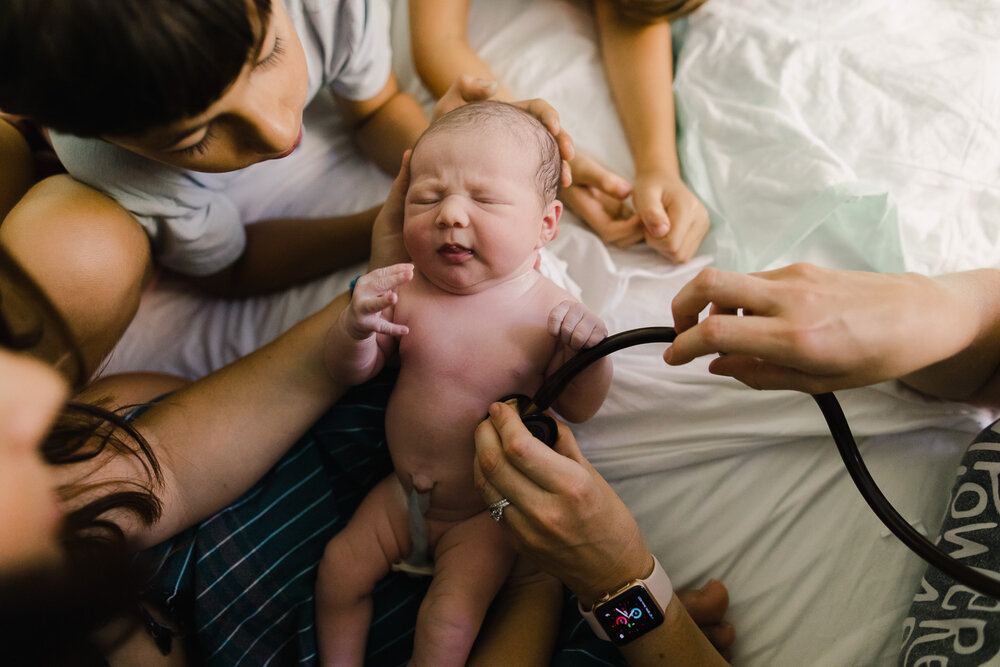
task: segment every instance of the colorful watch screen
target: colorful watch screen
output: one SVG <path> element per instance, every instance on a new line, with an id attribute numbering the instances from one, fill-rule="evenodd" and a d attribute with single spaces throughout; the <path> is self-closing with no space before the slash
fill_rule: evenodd
<path id="1" fill-rule="evenodd" d="M 664 618 L 658 606 L 649 593 L 644 587 L 636 585 L 608 601 L 597 606 L 594 612 L 595 616 L 613 643 L 624 645 L 663 623 Z"/>

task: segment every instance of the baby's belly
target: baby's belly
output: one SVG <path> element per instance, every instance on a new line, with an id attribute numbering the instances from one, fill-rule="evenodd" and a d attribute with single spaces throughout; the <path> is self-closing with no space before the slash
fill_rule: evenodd
<path id="1" fill-rule="evenodd" d="M 466 518 L 486 508 L 473 483 L 474 434 L 476 427 L 485 417 L 488 406 L 494 398 L 471 397 L 467 394 L 445 395 L 429 395 L 425 386 L 418 392 L 407 391 L 405 382 L 397 385 L 387 405 L 386 422 L 387 441 L 396 473 L 408 493 L 413 489 L 430 492 L 430 507 L 428 518 L 451 521 Z"/>

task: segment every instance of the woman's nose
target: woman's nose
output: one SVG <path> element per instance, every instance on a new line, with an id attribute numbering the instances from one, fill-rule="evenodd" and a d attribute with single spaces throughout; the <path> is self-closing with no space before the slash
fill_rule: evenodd
<path id="1" fill-rule="evenodd" d="M 468 227 L 469 221 L 467 209 L 462 198 L 457 195 L 447 195 L 443 201 L 440 208 L 437 220 L 437 224 L 441 227 Z"/>

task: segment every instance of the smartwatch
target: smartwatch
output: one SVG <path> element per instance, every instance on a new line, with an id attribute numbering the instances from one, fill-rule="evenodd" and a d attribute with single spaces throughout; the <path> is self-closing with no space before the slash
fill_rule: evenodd
<path id="1" fill-rule="evenodd" d="M 578 609 L 598 638 L 619 645 L 626 644 L 650 631 L 663 623 L 665 610 L 673 597 L 673 588 L 670 580 L 657 559 L 653 556 L 654 569 L 648 577 L 630 582 L 618 589 L 601 597 L 588 612 L 578 603 Z"/>

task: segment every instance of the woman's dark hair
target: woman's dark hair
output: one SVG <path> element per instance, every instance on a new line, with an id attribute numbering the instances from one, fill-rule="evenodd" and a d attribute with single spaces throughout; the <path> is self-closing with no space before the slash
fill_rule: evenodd
<path id="1" fill-rule="evenodd" d="M 43 126 L 80 136 L 133 135 L 201 113 L 226 91 L 253 53 L 261 34 L 253 29 L 247 0 L 2 0 L 0 10 L 0 111 L 27 116 Z M 272 0 L 251 0 L 263 27 L 269 25 Z"/>
<path id="2" fill-rule="evenodd" d="M 138 598 L 144 582 L 143 571 L 133 565 L 133 556 L 118 523 L 125 514 L 148 526 L 157 520 L 162 509 L 156 493 L 164 478 L 150 444 L 120 413 L 134 406 L 111 411 L 108 398 L 94 403 L 67 402 L 39 447 L 44 460 L 54 467 L 87 463 L 100 467 L 115 457 L 129 457 L 137 474 L 133 478 L 90 482 L 83 473 L 75 483 L 58 488 L 59 495 L 77 507 L 65 516 L 59 533 L 65 557 L 60 565 L 40 566 L 0 577 L 0 648 L 4 664 L 44 664 L 77 665 L 101 664 L 91 633 L 112 619 L 136 617 Z M 44 293 L 8 252 L 0 248 L 0 347 L 48 361 L 74 358 L 79 363 L 61 364 L 60 370 L 79 385 L 83 379 L 78 367 L 81 356 L 71 331 Z"/>

